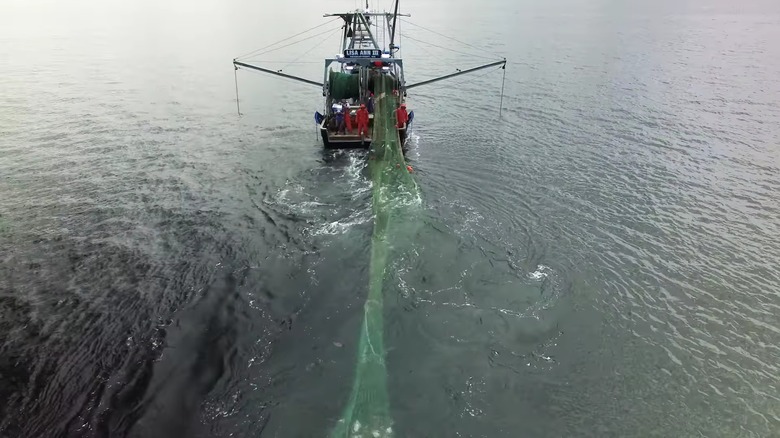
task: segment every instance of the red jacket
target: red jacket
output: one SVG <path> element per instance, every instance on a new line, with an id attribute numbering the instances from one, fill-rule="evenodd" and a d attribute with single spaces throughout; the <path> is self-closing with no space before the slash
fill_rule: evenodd
<path id="1" fill-rule="evenodd" d="M 399 107 L 396 111 L 396 115 L 398 123 L 398 126 L 401 127 L 408 121 L 408 114 L 405 108 L 401 108 Z"/>
<path id="2" fill-rule="evenodd" d="M 363 124 L 368 124 L 369 120 L 369 114 L 366 108 L 361 108 L 357 110 L 356 115 L 356 120 L 358 125 Z"/>

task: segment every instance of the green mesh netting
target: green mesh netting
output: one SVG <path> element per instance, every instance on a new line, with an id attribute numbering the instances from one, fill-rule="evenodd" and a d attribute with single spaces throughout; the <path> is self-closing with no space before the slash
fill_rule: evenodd
<path id="1" fill-rule="evenodd" d="M 329 77 L 329 90 L 331 97 L 335 100 L 354 98 L 356 99 L 360 97 L 359 82 L 359 78 L 357 74 L 341 73 L 342 72 L 331 71 Z"/>
<path id="2" fill-rule="evenodd" d="M 407 168 L 396 127 L 395 109 L 398 101 L 394 94 L 391 78 L 384 76 L 378 79 L 376 97 L 372 145 L 369 154 L 369 166 L 373 187 L 373 208 L 375 219 L 372 242 L 368 296 L 364 308 L 364 319 L 359 339 L 357 363 L 352 391 L 343 415 L 333 431 L 332 437 L 391 437 L 393 433 L 389 404 L 383 335 L 383 291 L 388 261 L 395 251 L 410 244 L 414 232 L 411 226 L 413 209 L 419 202 L 419 193 L 416 183 Z"/>

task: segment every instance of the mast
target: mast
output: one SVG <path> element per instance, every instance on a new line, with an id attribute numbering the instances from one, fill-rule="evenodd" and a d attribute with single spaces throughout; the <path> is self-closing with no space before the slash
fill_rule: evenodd
<path id="1" fill-rule="evenodd" d="M 395 48 L 394 41 L 394 36 L 395 36 L 397 20 L 399 4 L 399 0 L 396 0 L 395 4 L 395 8 L 393 16 L 393 20 L 389 49 L 392 57 L 393 52 Z"/>

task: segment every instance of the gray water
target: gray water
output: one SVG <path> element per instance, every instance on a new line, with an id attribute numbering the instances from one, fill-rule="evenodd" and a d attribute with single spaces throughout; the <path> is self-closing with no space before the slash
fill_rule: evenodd
<path id="1" fill-rule="evenodd" d="M 421 189 L 425 220 L 418 241 L 392 267 L 384 311 L 392 415 L 397 436 L 549 437 L 568 436 L 780 437 L 780 43 L 780 4 L 771 0 L 622 2 L 599 0 L 459 2 L 403 2 L 412 22 L 485 49 L 479 52 L 404 22 L 401 42 L 409 83 L 476 65 L 497 53 L 508 58 L 503 115 L 499 118 L 500 69 L 409 92 L 416 118 L 408 156 Z M 354 1 L 332 2 L 69 2 L 5 0 L 0 11 L 0 437 L 324 436 L 334 425 L 349 394 L 368 275 L 372 223 L 370 186 L 364 152 L 325 153 L 316 139 L 312 115 L 322 104 L 318 88 L 238 71 L 242 116 L 236 113 L 232 58 L 323 22 L 322 13 L 357 7 Z M 334 32 L 313 44 L 296 45 L 262 61 L 317 80 L 322 58 L 338 51 Z"/>

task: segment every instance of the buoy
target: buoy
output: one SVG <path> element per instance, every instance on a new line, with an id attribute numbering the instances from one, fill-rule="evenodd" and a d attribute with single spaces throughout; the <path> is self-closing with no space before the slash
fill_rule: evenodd
<path id="1" fill-rule="evenodd" d="M 413 171 L 413 170 L 412 166 L 408 165 L 407 166 L 406 168 L 409 173 L 412 173 Z"/>

